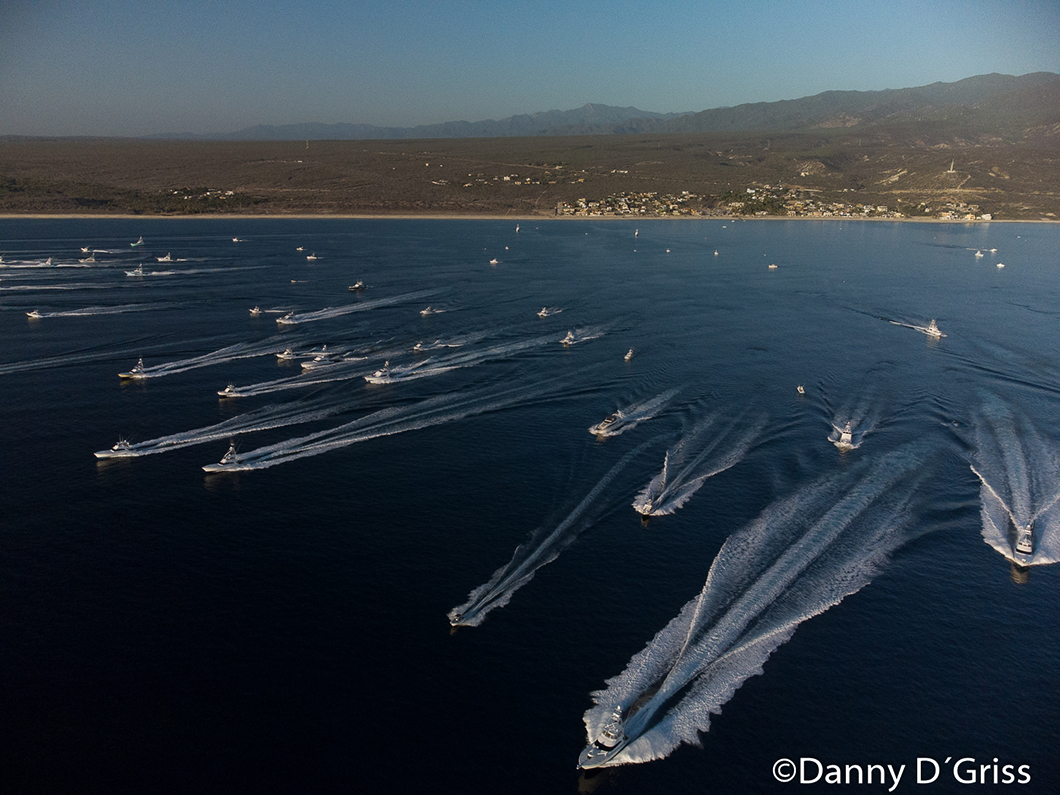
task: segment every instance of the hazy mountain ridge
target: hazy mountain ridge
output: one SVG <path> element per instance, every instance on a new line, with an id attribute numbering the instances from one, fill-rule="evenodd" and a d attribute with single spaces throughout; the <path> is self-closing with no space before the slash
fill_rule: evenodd
<path id="1" fill-rule="evenodd" d="M 633 108 L 590 103 L 569 111 L 552 110 L 477 122 L 455 121 L 411 127 L 389 127 L 349 123 L 323 124 L 257 125 L 233 132 L 203 135 L 163 134 L 149 137 L 157 139 L 239 140 L 377 140 L 475 138 L 670 133 L 791 132 L 843 128 L 901 134 L 901 128 L 926 123 L 939 134 L 955 135 L 959 126 L 968 127 L 969 134 L 998 136 L 1056 135 L 1055 125 L 1060 124 L 1060 74 L 1041 72 L 1018 76 L 991 73 L 949 83 L 937 82 L 925 86 L 875 91 L 828 91 L 798 99 L 753 103 L 686 113 L 655 113 Z"/>

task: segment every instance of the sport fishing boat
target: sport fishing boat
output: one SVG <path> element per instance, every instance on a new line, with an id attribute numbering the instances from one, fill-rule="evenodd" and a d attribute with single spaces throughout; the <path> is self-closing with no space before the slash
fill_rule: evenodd
<path id="1" fill-rule="evenodd" d="M 929 324 L 924 330 L 924 333 L 934 338 L 940 338 L 944 336 L 937 326 L 935 319 L 932 319 Z"/>
<path id="2" fill-rule="evenodd" d="M 589 429 L 590 433 L 597 435 L 605 435 L 612 426 L 621 418 L 621 414 L 618 411 L 610 415 L 600 422 Z"/>
<path id="3" fill-rule="evenodd" d="M 278 359 L 283 360 L 292 360 L 297 358 L 297 354 L 295 354 L 291 348 L 287 348 L 282 352 L 276 354 Z"/>
<path id="4" fill-rule="evenodd" d="M 35 309 L 30 311 L 26 313 L 28 317 L 36 319 L 42 318 L 43 316 L 39 311 Z"/>
<path id="5" fill-rule="evenodd" d="M 570 329 L 566 336 L 560 341 L 562 345 L 569 346 L 576 342 L 572 331 Z"/>
<path id="6" fill-rule="evenodd" d="M 236 447 L 234 441 L 230 441 L 230 446 L 228 450 L 217 464 L 209 464 L 202 467 L 205 472 L 218 472 L 228 470 L 235 461 L 237 457 Z"/>
<path id="7" fill-rule="evenodd" d="M 171 253 L 167 253 L 164 257 L 156 257 L 157 262 L 172 262 Z"/>
<path id="8" fill-rule="evenodd" d="M 288 313 L 276 319 L 277 324 L 282 325 L 295 325 L 299 322 L 294 319 L 294 312 L 288 312 Z"/>
<path id="9" fill-rule="evenodd" d="M 238 396 L 238 390 L 235 384 L 230 383 L 224 389 L 217 392 L 220 397 L 231 397 Z"/>
<path id="10" fill-rule="evenodd" d="M 126 271 L 126 276 L 145 276 L 142 263 L 137 268 L 132 271 Z"/>
<path id="11" fill-rule="evenodd" d="M 624 731 L 624 722 L 621 712 L 621 707 L 618 707 L 598 735 L 580 754 L 577 766 L 582 769 L 587 769 L 605 766 L 609 762 L 622 750 L 628 745 L 629 740 Z"/>
<path id="12" fill-rule="evenodd" d="M 844 428 L 836 428 L 839 432 L 839 439 L 832 441 L 839 450 L 848 450 L 853 449 L 852 432 L 851 422 L 848 422 Z"/>
<path id="13" fill-rule="evenodd" d="M 143 238 L 141 235 L 138 240 L 135 242 L 130 244 L 131 247 L 135 247 L 142 246 L 144 242 Z"/>
<path id="14" fill-rule="evenodd" d="M 108 450 L 94 452 L 95 457 L 102 459 L 120 457 L 127 457 L 133 455 L 131 445 L 125 438 L 121 438 Z"/>
<path id="15" fill-rule="evenodd" d="M 386 360 L 382 368 L 379 369 L 370 375 L 364 376 L 365 380 L 371 383 L 386 383 L 390 378 L 390 373 L 389 360 Z"/>
<path id="16" fill-rule="evenodd" d="M 123 379 L 141 379 L 145 377 L 145 369 L 142 356 L 135 365 L 127 372 L 119 373 L 119 377 Z"/>
<path id="17" fill-rule="evenodd" d="M 634 349 L 631 347 L 628 351 L 624 356 L 624 361 L 629 362 L 633 357 L 634 353 Z"/>
<path id="18" fill-rule="evenodd" d="M 262 311 L 259 306 L 255 306 L 255 307 L 249 310 L 250 315 L 254 316 L 258 316 L 262 314 Z"/>
<path id="19" fill-rule="evenodd" d="M 359 280 L 348 287 L 348 290 L 352 292 L 358 292 L 364 290 L 365 288 L 363 281 Z"/>
<path id="20" fill-rule="evenodd" d="M 1017 560 L 1021 563 L 1028 563 L 1030 557 L 1033 553 L 1033 533 L 1032 528 L 1029 524 L 1027 527 L 1017 527 L 1017 539 L 1015 545 L 1015 551 Z"/>

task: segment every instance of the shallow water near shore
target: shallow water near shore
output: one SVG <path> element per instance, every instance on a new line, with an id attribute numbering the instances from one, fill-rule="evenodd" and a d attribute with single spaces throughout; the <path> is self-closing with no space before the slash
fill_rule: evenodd
<path id="1" fill-rule="evenodd" d="M 1049 564 L 1060 449 L 1060 232 L 1055 225 L 696 221 L 511 221 L 240 219 L 0 219 L 0 576 L 3 769 L 13 791 L 339 791 L 401 787 L 469 792 L 774 792 L 791 788 L 773 778 L 776 759 L 813 757 L 825 764 L 907 764 L 906 790 L 918 756 L 1031 766 L 1030 792 L 1053 792 L 1060 783 L 1060 566 Z M 683 743 L 658 760 L 586 773 L 575 770 L 593 700 L 700 592 L 725 541 L 758 519 L 764 536 L 785 532 L 787 518 L 822 512 L 905 449 L 923 458 L 891 523 L 901 535 L 851 596 L 804 621 L 714 713 L 698 747 Z M 992 481 L 1012 515 L 1038 517 L 1035 565 L 1017 567 L 1004 553 L 1004 530 L 984 541 L 984 520 L 1005 521 L 983 482 Z M 668 454 L 686 465 L 673 509 L 644 523 L 632 504 L 664 473 Z M 450 629 L 449 613 L 509 564 L 513 572 L 478 625 Z M 715 429 L 731 429 L 740 455 L 700 457 Z M 208 474 L 233 439 L 242 466 Z M 613 436 L 588 431 L 614 412 L 628 425 Z M 142 455 L 97 460 L 121 438 Z M 342 359 L 305 370 L 301 364 L 327 352 Z M 142 356 L 147 378 L 119 380 Z M 847 422 L 855 432 L 848 450 L 835 444 Z M 945 766 L 937 787 L 957 787 Z M 217 396 L 231 383 L 244 397 Z"/>

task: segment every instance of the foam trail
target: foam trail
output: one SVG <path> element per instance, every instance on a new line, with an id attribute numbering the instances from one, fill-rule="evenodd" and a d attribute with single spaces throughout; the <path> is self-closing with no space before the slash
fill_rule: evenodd
<path id="1" fill-rule="evenodd" d="M 1008 405 L 994 395 L 984 395 L 982 407 L 975 421 L 972 454 L 972 470 L 980 480 L 982 532 L 985 541 L 1009 560 L 1023 567 L 1060 562 L 1060 452 L 1024 415 L 1016 416 Z M 1014 550 L 1018 528 L 1031 528 L 1033 532 L 1033 553 L 1027 556 Z"/>
<path id="2" fill-rule="evenodd" d="M 177 306 L 177 304 L 127 304 L 114 306 L 95 306 L 79 309 L 50 312 L 39 312 L 38 317 L 43 318 L 68 317 L 120 314 L 148 311 L 155 309 L 166 308 Z"/>
<path id="3" fill-rule="evenodd" d="M 338 361 L 324 368 L 308 370 L 296 375 L 240 387 L 232 387 L 231 391 L 225 391 L 225 397 L 249 397 L 328 383 L 358 379 L 370 374 L 373 370 L 365 367 L 365 362 L 358 358 L 350 361 Z M 401 349 L 378 351 L 376 358 L 386 358 L 401 354 Z"/>
<path id="4" fill-rule="evenodd" d="M 563 521 L 554 528 L 541 527 L 533 532 L 527 542 L 517 547 L 510 562 L 496 571 L 487 582 L 471 591 L 466 602 L 449 611 L 448 616 L 452 626 L 478 626 L 483 622 L 487 613 L 508 603 L 515 591 L 530 581 L 538 569 L 551 562 L 585 530 L 595 522 L 596 515 L 587 513 L 599 496 L 630 461 L 658 440 L 643 443 L 620 459 Z"/>
<path id="5" fill-rule="evenodd" d="M 348 399 L 297 404 L 271 405 L 228 419 L 216 424 L 140 442 L 117 445 L 113 449 L 95 452 L 96 458 L 128 458 L 163 453 L 220 439 L 227 439 L 244 434 L 321 420 L 347 410 L 354 404 Z"/>
<path id="6" fill-rule="evenodd" d="M 191 370 L 244 358 L 249 358 L 282 351 L 285 345 L 290 342 L 290 335 L 278 335 L 256 342 L 238 343 L 203 355 L 144 368 L 137 376 L 138 379 L 162 377 Z"/>
<path id="7" fill-rule="evenodd" d="M 328 307 L 317 311 L 302 313 L 291 313 L 276 321 L 288 325 L 300 324 L 328 319 L 356 312 L 364 311 L 428 297 L 440 294 L 446 291 L 445 287 L 402 294 L 388 298 L 376 299 L 338 307 Z"/>
<path id="8" fill-rule="evenodd" d="M 395 366 L 388 369 L 385 374 L 366 376 L 367 380 L 376 383 L 389 383 L 417 379 L 437 375 L 457 369 L 469 367 L 491 360 L 504 358 L 526 350 L 544 346 L 554 342 L 554 335 L 521 341 L 498 344 L 482 350 L 456 353 L 436 359 L 432 358 L 414 364 Z"/>
<path id="9" fill-rule="evenodd" d="M 776 648 L 789 639 L 800 623 L 830 608 L 868 583 L 893 551 L 906 539 L 902 528 L 924 464 L 926 448 L 920 445 L 900 449 L 835 476 L 827 477 L 770 506 L 756 520 L 727 539 L 713 562 L 703 590 L 603 690 L 593 693 L 595 705 L 583 716 L 589 741 L 596 739 L 617 708 L 625 715 L 624 732 L 630 741 L 611 758 L 587 766 L 610 766 L 661 759 L 682 743 L 699 744 L 699 732 L 708 731 L 711 713 L 717 713 L 746 679 L 762 671 L 762 664 Z"/>
<path id="10" fill-rule="evenodd" d="M 653 398 L 639 403 L 635 403 L 620 409 L 607 419 L 589 428 L 590 432 L 602 438 L 617 436 L 634 427 L 640 422 L 655 417 L 674 398 L 681 388 L 673 388 Z"/>
<path id="11" fill-rule="evenodd" d="M 637 496 L 632 504 L 636 511 L 646 516 L 669 515 L 682 507 L 709 478 L 732 467 L 743 458 L 765 428 L 765 418 L 759 419 L 752 427 L 737 429 L 738 419 L 707 440 L 702 437 L 718 423 L 717 414 L 698 422 L 688 434 L 666 453 L 662 469 Z"/>
<path id="12" fill-rule="evenodd" d="M 208 465 L 203 468 L 208 472 L 253 470 L 267 468 L 371 439 L 434 426 L 516 405 L 557 391 L 558 379 L 528 385 L 519 385 L 499 390 L 480 390 L 436 396 L 411 405 L 389 407 L 334 428 L 235 455 L 230 463 L 222 465 Z"/>

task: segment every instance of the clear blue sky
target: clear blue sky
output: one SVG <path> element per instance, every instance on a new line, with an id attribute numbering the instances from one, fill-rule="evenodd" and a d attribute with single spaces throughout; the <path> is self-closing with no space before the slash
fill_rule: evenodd
<path id="1" fill-rule="evenodd" d="M 668 112 L 795 98 L 833 89 L 871 90 L 921 85 L 987 73 L 1060 72 L 1060 3 L 1055 0 L 803 0 L 727 0 L 723 2 L 586 2 L 579 0 L 508 2 L 403 2 L 399 0 L 268 0 L 242 3 L 211 0 L 0 0 L 0 134 L 55 135 L 142 135 L 163 132 L 226 132 L 257 124 L 360 122 L 395 126 L 502 118 L 518 113 L 575 108 L 589 102 Z"/>

